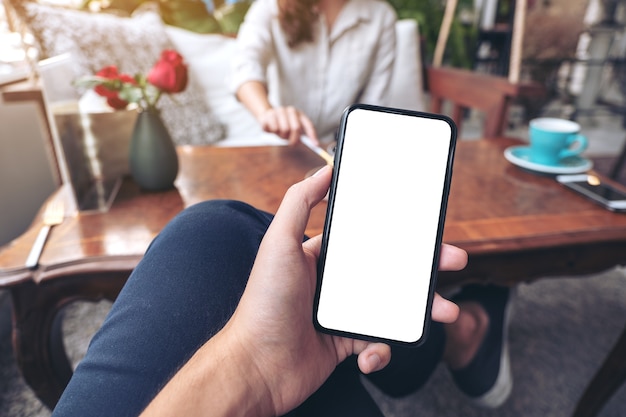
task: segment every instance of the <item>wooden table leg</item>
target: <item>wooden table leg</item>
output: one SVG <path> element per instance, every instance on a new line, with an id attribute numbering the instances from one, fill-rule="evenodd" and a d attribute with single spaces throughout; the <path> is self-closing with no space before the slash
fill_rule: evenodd
<path id="1" fill-rule="evenodd" d="M 43 283 L 26 282 L 11 288 L 13 315 L 13 346 L 17 364 L 27 384 L 31 387 L 38 398 L 49 408 L 53 409 L 70 379 L 73 372 L 65 351 L 61 329 L 62 319 L 61 309 L 70 302 L 79 300 L 96 301 L 103 299 L 114 300 L 128 277 L 128 273 L 113 273 L 109 272 L 79 276 L 59 277 Z"/>
<path id="2" fill-rule="evenodd" d="M 592 417 L 597 415 L 615 392 L 626 380 L 626 326 L 618 340 L 600 368 L 588 386 L 580 399 L 574 412 L 573 417 Z"/>

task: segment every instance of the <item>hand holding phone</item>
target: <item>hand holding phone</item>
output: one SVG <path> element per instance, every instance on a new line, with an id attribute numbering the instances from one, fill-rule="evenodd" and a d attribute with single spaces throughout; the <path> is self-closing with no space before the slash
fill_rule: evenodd
<path id="1" fill-rule="evenodd" d="M 427 332 L 435 284 L 456 139 L 456 128 L 451 120 L 445 116 L 366 105 L 354 105 L 344 112 L 340 129 L 318 270 L 318 283 L 315 300 L 314 322 L 319 331 L 357 338 L 411 345 L 419 345 Z"/>

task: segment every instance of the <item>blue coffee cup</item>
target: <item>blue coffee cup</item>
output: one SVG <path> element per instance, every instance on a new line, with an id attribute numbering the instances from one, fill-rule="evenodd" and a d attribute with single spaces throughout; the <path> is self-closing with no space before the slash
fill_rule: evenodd
<path id="1" fill-rule="evenodd" d="M 561 163 L 563 159 L 581 154 L 588 146 L 588 141 L 586 137 L 580 134 L 580 124 L 569 120 L 556 118 L 538 118 L 530 121 L 530 129 L 529 133 L 530 143 L 530 150 L 529 154 L 531 161 L 540 164 L 553 166 L 557 166 Z"/>

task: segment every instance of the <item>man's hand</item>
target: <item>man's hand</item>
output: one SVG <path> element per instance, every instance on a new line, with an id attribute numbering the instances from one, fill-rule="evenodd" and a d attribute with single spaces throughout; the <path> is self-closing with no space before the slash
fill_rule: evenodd
<path id="1" fill-rule="evenodd" d="M 316 332 L 312 323 L 313 302 L 316 283 L 316 270 L 322 236 L 314 237 L 303 244 L 302 240 L 311 209 L 321 201 L 328 189 L 332 171 L 331 167 L 326 167 L 313 176 L 291 187 L 287 193 L 262 243 L 247 287 L 239 305 L 230 323 L 232 331 L 237 333 L 242 347 L 257 364 L 259 376 L 264 379 L 276 415 L 281 415 L 300 404 L 325 381 L 339 363 L 352 354 L 359 354 L 358 363 L 362 372 L 368 373 L 381 369 L 389 363 L 391 354 L 387 345 L 356 340 L 323 334 Z M 467 253 L 455 247 L 444 245 L 441 256 L 441 268 L 449 270 L 462 269 L 467 261 Z M 457 306 L 437 295 L 433 305 L 433 319 L 445 322 L 455 321 L 458 311 Z"/>
<path id="2" fill-rule="evenodd" d="M 312 316 L 316 277 L 316 269 L 321 240 L 319 236 L 302 243 L 306 225 L 312 208 L 322 200 L 329 188 L 332 167 L 326 166 L 313 176 L 291 187 L 285 197 L 262 242 L 246 288 L 235 312 L 224 328 L 199 349 L 150 404 L 142 416 L 180 415 L 197 416 L 209 414 L 216 416 L 242 415 L 251 416 L 267 416 L 282 415 L 300 404 L 322 385 L 340 362 L 350 355 L 357 354 L 359 368 L 366 374 L 386 367 L 391 358 L 390 347 L 384 344 L 361 341 L 318 333 L 313 327 Z M 443 245 L 440 266 L 444 270 L 462 269 L 467 261 L 467 253 L 455 247 Z M 453 322 L 458 314 L 458 307 L 437 295 L 433 304 L 432 316 L 435 321 Z"/>

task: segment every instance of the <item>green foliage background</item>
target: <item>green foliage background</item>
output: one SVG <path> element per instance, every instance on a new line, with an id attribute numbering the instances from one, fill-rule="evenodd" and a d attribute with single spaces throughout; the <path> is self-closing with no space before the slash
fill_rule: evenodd
<path id="1" fill-rule="evenodd" d="M 223 0 L 214 0 L 215 10 L 212 14 L 208 12 L 202 0 L 157 0 L 163 20 L 168 24 L 200 33 L 219 33 L 236 34 L 240 23 L 253 0 L 246 0 L 232 4 L 225 4 Z M 425 58 L 427 62 L 431 62 L 446 4 L 446 0 L 388 0 L 401 19 L 414 19 L 418 22 L 424 47 Z M 473 0 L 459 0 L 457 7 L 457 17 L 453 22 L 445 52 L 444 61 L 447 65 L 466 68 L 471 68 L 473 55 L 477 33 L 477 26 L 472 22 L 462 22 L 459 16 L 463 14 L 474 14 L 473 7 Z M 156 0 L 108 0 L 106 10 L 130 14 L 143 3 Z M 89 4 L 98 0 L 85 0 L 83 5 L 86 9 Z"/>
<path id="2" fill-rule="evenodd" d="M 388 0 L 394 8 L 401 19 L 415 19 L 419 25 L 420 34 L 424 42 L 424 51 L 427 62 L 431 62 L 444 13 L 446 0 Z M 473 0 L 459 0 L 456 11 L 456 16 L 451 27 L 448 42 L 445 50 L 444 61 L 448 65 L 465 68 L 472 68 L 473 54 L 478 31 L 476 24 L 472 22 L 462 22 L 459 16 L 464 13 L 475 14 L 473 6 Z"/>
<path id="3" fill-rule="evenodd" d="M 165 23 L 199 33 L 215 33 L 236 34 L 240 24 L 248 9 L 252 0 L 246 0 L 231 4 L 225 4 L 223 0 L 214 0 L 215 10 L 212 14 L 207 10 L 203 1 L 199 0 L 108 0 L 105 10 L 129 15 L 138 7 L 144 3 L 157 2 L 162 19 Z M 82 7 L 87 9 L 90 4 L 100 0 L 85 0 Z"/>

